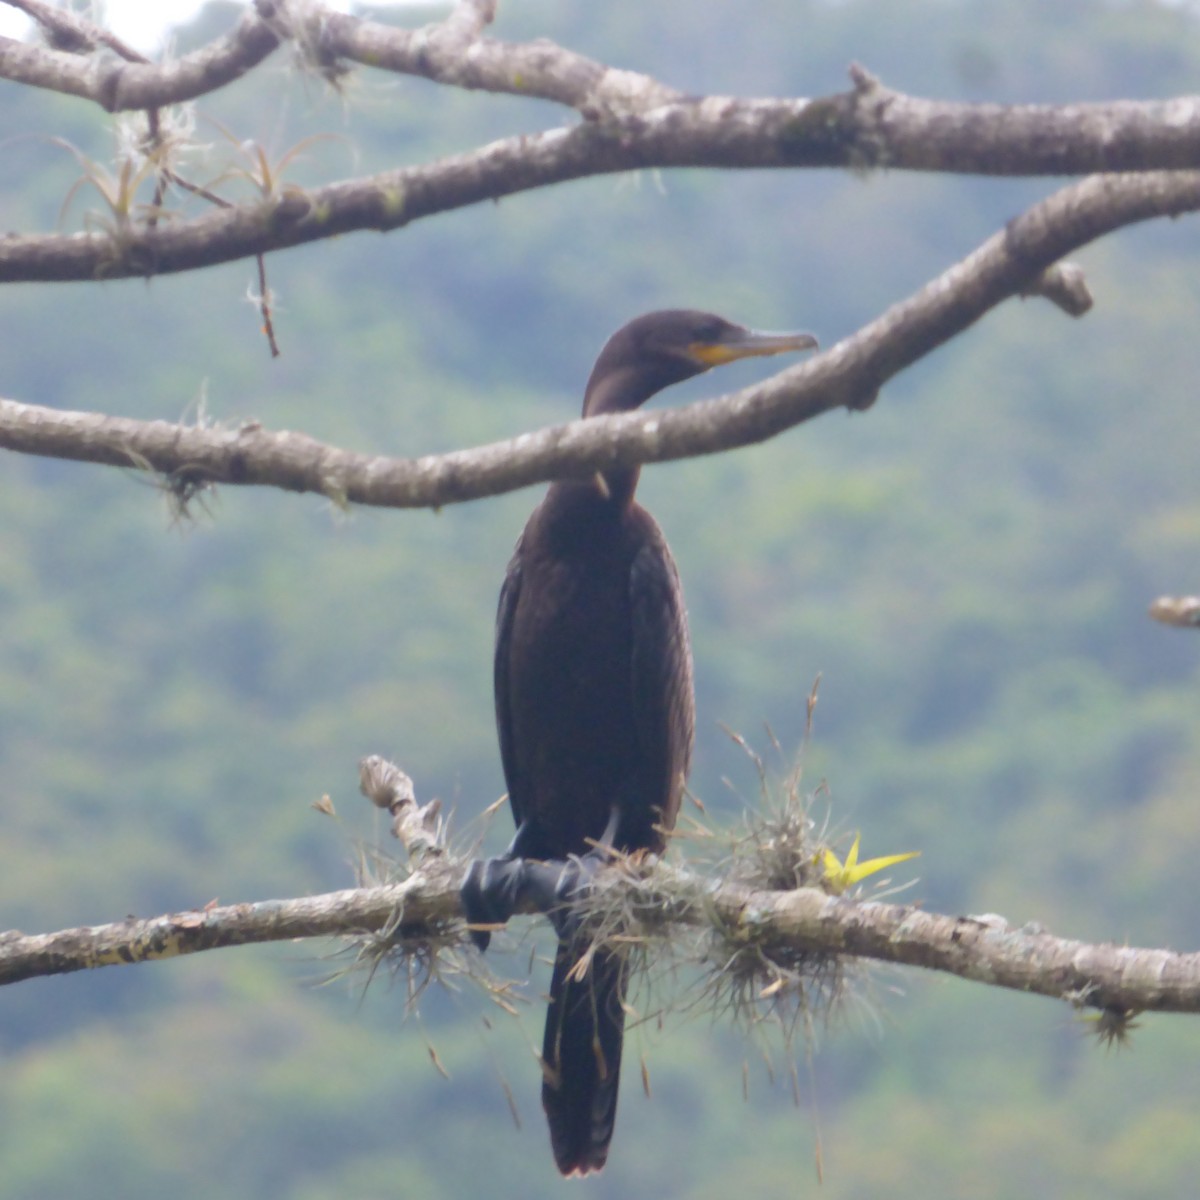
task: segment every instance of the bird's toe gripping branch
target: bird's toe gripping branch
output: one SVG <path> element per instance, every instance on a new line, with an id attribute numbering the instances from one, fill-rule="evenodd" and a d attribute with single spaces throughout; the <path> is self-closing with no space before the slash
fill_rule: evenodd
<path id="1" fill-rule="evenodd" d="M 608 851 L 598 849 L 581 856 L 572 856 L 565 860 L 537 860 L 508 856 L 476 860 L 471 863 L 460 889 L 460 895 L 472 940 L 481 951 L 487 950 L 492 932 L 501 927 L 517 912 L 540 912 L 548 915 L 561 941 L 572 941 L 582 925 L 578 905 L 591 892 L 595 874 L 610 858 Z"/>
<path id="2" fill-rule="evenodd" d="M 487 859 L 476 859 L 470 864 L 460 889 L 460 896 L 472 941 L 481 952 L 487 951 L 492 931 L 501 927 L 519 910 L 527 871 L 527 860 L 506 856 Z"/>
<path id="3" fill-rule="evenodd" d="M 546 910 L 561 942 L 573 945 L 583 923 L 581 904 L 592 892 L 596 873 L 611 860 L 611 854 L 603 849 L 595 849 L 582 856 L 573 855 L 565 861 L 553 864 L 557 870 L 550 904 Z"/>

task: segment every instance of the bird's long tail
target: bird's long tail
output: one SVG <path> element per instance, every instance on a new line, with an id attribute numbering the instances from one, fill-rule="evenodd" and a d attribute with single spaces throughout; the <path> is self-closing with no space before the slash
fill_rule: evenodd
<path id="1" fill-rule="evenodd" d="M 614 1130 L 624 1026 L 624 998 L 626 987 L 626 965 L 622 956 L 597 950 L 581 980 L 569 976 L 579 957 L 568 943 L 560 943 L 556 952 L 543 1047 L 544 1080 L 542 1094 L 556 1164 L 563 1175 L 585 1175 L 604 1166 Z"/>

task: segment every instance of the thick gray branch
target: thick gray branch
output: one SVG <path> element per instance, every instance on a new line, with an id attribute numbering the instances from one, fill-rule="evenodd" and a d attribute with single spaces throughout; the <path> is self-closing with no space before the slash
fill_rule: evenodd
<path id="1" fill-rule="evenodd" d="M 573 107 L 589 119 L 577 126 L 507 139 L 449 159 L 306 190 L 287 188 L 257 202 L 230 206 L 197 218 L 155 222 L 121 219 L 115 231 L 79 235 L 9 236 L 0 241 L 0 282 L 112 279 L 190 270 L 361 230 L 387 231 L 435 214 L 576 178 L 654 167 L 779 168 L 846 166 L 1017 175 L 1200 167 L 1200 98 L 1067 106 L 1015 106 L 954 104 L 904 96 L 855 68 L 852 91 L 820 99 L 689 98 L 649 77 L 611 68 L 547 42 L 509 44 L 482 36 L 491 8 L 483 3 L 462 4 L 444 21 L 415 31 L 259 0 L 267 21 L 247 15 L 229 36 L 174 63 L 156 65 L 122 61 L 110 55 L 65 53 L 0 39 L 0 76 L 89 98 L 109 109 L 150 108 L 212 91 L 252 68 L 285 36 L 319 69 L 335 77 L 349 59 L 455 86 L 546 98 Z"/>
<path id="2" fill-rule="evenodd" d="M 110 112 L 153 108 L 190 100 L 217 90 L 250 71 L 279 45 L 279 39 L 264 23 L 247 14 L 227 36 L 180 59 L 160 64 L 133 62 L 103 54 L 81 55 L 26 44 L 0 36 L 0 78 L 91 100 Z"/>
<path id="3" fill-rule="evenodd" d="M 147 224 L 127 220 L 114 232 L 4 237 L 0 242 L 0 282 L 94 280 L 176 273 L 321 240 L 335 235 L 364 230 L 388 231 L 433 215 L 578 178 L 650 167 L 691 166 L 728 167 L 781 167 L 819 164 L 807 140 L 797 144 L 793 130 L 809 106 L 805 101 L 748 101 L 715 99 L 664 106 L 643 117 L 596 123 L 499 141 L 474 151 L 427 164 L 306 190 L 289 188 L 250 204 L 230 205 L 194 218 Z M 1153 186 L 1160 195 L 1163 214 L 1193 209 L 1194 179 L 1191 172 L 1180 172 L 1168 195 L 1166 177 Z"/>
<path id="4" fill-rule="evenodd" d="M 153 65 L 66 54 L 0 39 L 0 77 L 93 100 L 109 111 L 150 108 L 188 100 L 218 89 L 252 68 L 286 37 L 317 71 L 336 77 L 347 62 L 424 78 L 450 86 L 545 99 L 575 109 L 590 119 L 615 126 L 610 132 L 632 146 L 655 137 L 638 120 L 655 114 L 652 124 L 710 142 L 699 161 L 694 144 L 685 165 L 742 166 L 853 166 L 1021 175 L 1200 167 L 1200 97 L 1065 105 L 961 104 L 911 97 L 887 88 L 861 68 L 853 68 L 853 91 L 820 99 L 691 98 L 650 76 L 607 66 L 545 40 L 515 44 L 483 36 L 495 5 L 479 0 L 459 4 L 446 20 L 412 30 L 280 0 L 257 0 L 258 16 L 247 14 L 229 36 L 176 62 Z M 738 156 L 719 146 L 718 124 L 728 123 L 746 143 Z M 684 165 L 664 159 L 605 169 L 626 169 L 639 165 Z M 747 136 L 746 125 L 756 126 L 758 136 Z"/>
<path id="5" fill-rule="evenodd" d="M 325 14 L 317 24 L 309 21 L 306 31 L 323 56 L 468 89 L 543 99 L 568 106 L 593 119 L 638 113 L 684 99 L 683 93 L 646 75 L 610 67 L 543 39 L 528 43 L 511 43 L 481 36 L 483 22 L 467 20 L 476 7 L 462 4 L 447 21 L 412 31 L 340 14 Z"/>
<path id="6" fill-rule="evenodd" d="M 1150 605 L 1150 616 L 1162 623 L 1187 628 L 1200 628 L 1200 596 L 1161 596 Z"/>
<path id="7" fill-rule="evenodd" d="M 335 935 L 381 928 L 399 903 L 415 902 L 419 913 L 420 881 L 411 880 L 387 888 L 355 889 L 292 900 L 223 906 L 143 920 L 130 918 L 112 924 L 72 929 L 44 935 L 0 934 L 0 983 L 10 983 L 41 975 L 61 974 L 85 969 L 175 957 L 217 947 Z"/>
<path id="8" fill-rule="evenodd" d="M 908 906 L 851 899 L 814 886 L 768 891 L 742 883 L 710 879 L 660 861 L 625 859 L 599 873 L 586 904 L 594 914 L 620 912 L 625 917 L 607 927 L 618 940 L 639 939 L 649 949 L 671 943 L 686 928 L 702 931 L 709 963 L 752 952 L 758 970 L 778 978 L 772 967 L 814 959 L 862 958 L 938 970 L 989 985 L 1042 994 L 1115 1015 L 1120 1031 L 1131 1014 L 1142 1010 L 1200 1012 L 1200 955 L 1060 939 L 1036 928 L 1013 929 L 1001 917 L 950 917 Z M 360 762 L 360 787 L 374 805 L 393 814 L 393 832 L 407 850 L 411 872 L 403 882 L 298 899 L 235 905 L 30 936 L 16 931 L 0 934 L 0 985 L 46 975 L 174 957 L 220 947 L 319 937 L 370 939 L 369 963 L 388 953 L 428 959 L 465 940 L 460 890 L 466 863 L 447 848 L 436 802 L 419 806 L 410 779 L 395 765 L 374 755 Z M 806 865 L 813 859 L 814 846 L 801 840 L 792 849 Z"/>
<path id="9" fill-rule="evenodd" d="M 656 864 L 630 882 L 639 908 L 671 913 L 678 926 L 713 925 L 722 937 L 762 946 L 767 955 L 785 945 L 795 951 L 856 957 L 941 971 L 977 982 L 1122 1011 L 1200 1012 L 1200 955 L 1062 939 L 1036 929 L 1015 929 L 997 918 L 953 917 L 903 905 L 858 901 L 806 887 L 787 892 L 756 891 L 741 885 L 706 881 L 684 870 Z M 433 925 L 443 938 L 447 924 L 461 918 L 458 893 L 463 863 L 435 858 L 403 883 L 302 898 L 226 906 L 40 935 L 0 934 L 0 984 L 97 967 L 163 959 L 221 947 L 319 937 L 351 936 L 395 926 L 398 938 L 419 939 Z M 625 886 L 616 867 L 610 886 Z"/>
<path id="10" fill-rule="evenodd" d="M 106 46 L 127 61 L 145 63 L 150 61 L 116 37 L 112 33 L 70 10 L 58 7 L 47 0 L 3 0 L 10 6 L 25 12 L 37 23 L 45 39 L 52 48 L 76 54 L 84 54 Z"/>
<path id="11" fill-rule="evenodd" d="M 836 407 L 867 408 L 884 382 L 960 332 L 1005 299 L 1032 290 L 1051 296 L 1061 291 L 1079 300 L 1080 284 L 1074 273 L 1054 266 L 1062 256 L 1123 224 L 1200 209 L 1200 172 L 1163 172 L 1126 176 L 1099 176 L 1071 185 L 1038 204 L 926 286 L 826 352 L 753 387 L 687 408 L 578 421 L 481 447 L 435 456 L 401 459 L 364 455 L 326 446 L 302 434 L 268 432 L 254 423 L 237 430 L 193 428 L 0 401 L 0 447 L 26 453 L 154 470 L 185 489 L 206 482 L 265 485 L 327 495 L 341 502 L 394 507 L 435 507 L 512 490 L 541 481 L 625 465 L 698 456 L 762 441 Z"/>

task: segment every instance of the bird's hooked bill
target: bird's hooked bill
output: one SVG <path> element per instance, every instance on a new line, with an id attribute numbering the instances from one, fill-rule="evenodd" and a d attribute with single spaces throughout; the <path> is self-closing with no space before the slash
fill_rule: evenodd
<path id="1" fill-rule="evenodd" d="M 819 344 L 814 336 L 806 332 L 766 332 L 735 327 L 713 342 L 694 342 L 687 348 L 692 357 L 707 367 L 715 367 L 745 358 L 817 349 Z"/>

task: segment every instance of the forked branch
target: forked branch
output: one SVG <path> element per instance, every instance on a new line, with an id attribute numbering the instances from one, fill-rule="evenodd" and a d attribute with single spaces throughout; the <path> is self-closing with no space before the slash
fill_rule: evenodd
<path id="1" fill-rule="evenodd" d="M 292 44 L 300 60 L 338 86 L 352 63 L 429 79 L 442 85 L 539 98 L 570 108 L 585 119 L 580 123 L 512 137 L 442 160 L 282 194 L 192 217 L 128 223 L 116 238 L 109 233 L 9 236 L 0 241 L 0 282 L 90 280 L 183 272 L 362 230 L 390 231 L 432 215 L 574 179 L 647 168 L 879 168 L 995 175 L 1059 175 L 1200 168 L 1200 97 L 1057 106 L 958 104 L 903 95 L 855 67 L 849 92 L 818 98 L 691 97 L 649 76 L 606 66 L 544 40 L 510 44 L 484 35 L 495 5 L 489 0 L 460 2 L 446 19 L 414 31 L 329 12 L 317 4 L 259 0 L 227 36 L 178 60 L 155 64 L 101 52 L 115 42 L 106 32 L 36 0 L 8 0 L 41 21 L 56 50 L 0 38 L 0 77 L 92 100 L 109 111 L 155 110 L 214 92 L 258 66 L 282 41 Z"/>
<path id="2" fill-rule="evenodd" d="M 627 465 L 694 457 L 764 441 L 834 408 L 868 408 L 885 382 L 959 333 L 1007 298 L 1036 292 L 1071 312 L 1083 312 L 1090 301 L 1077 269 L 1060 263 L 1063 256 L 1105 234 L 1135 222 L 1200 209 L 1200 171 L 1092 177 L 1064 188 L 1033 207 L 940 276 L 819 356 L 742 391 L 683 408 L 578 421 L 476 448 L 417 458 L 392 458 L 359 454 L 322 444 L 300 433 L 270 432 L 253 422 L 237 429 L 199 428 L 51 409 L 0 399 L 0 447 L 24 453 L 151 470 L 185 493 L 210 483 L 263 485 L 327 495 L 337 502 L 394 507 L 435 507 L 502 493 L 546 480 Z"/>

